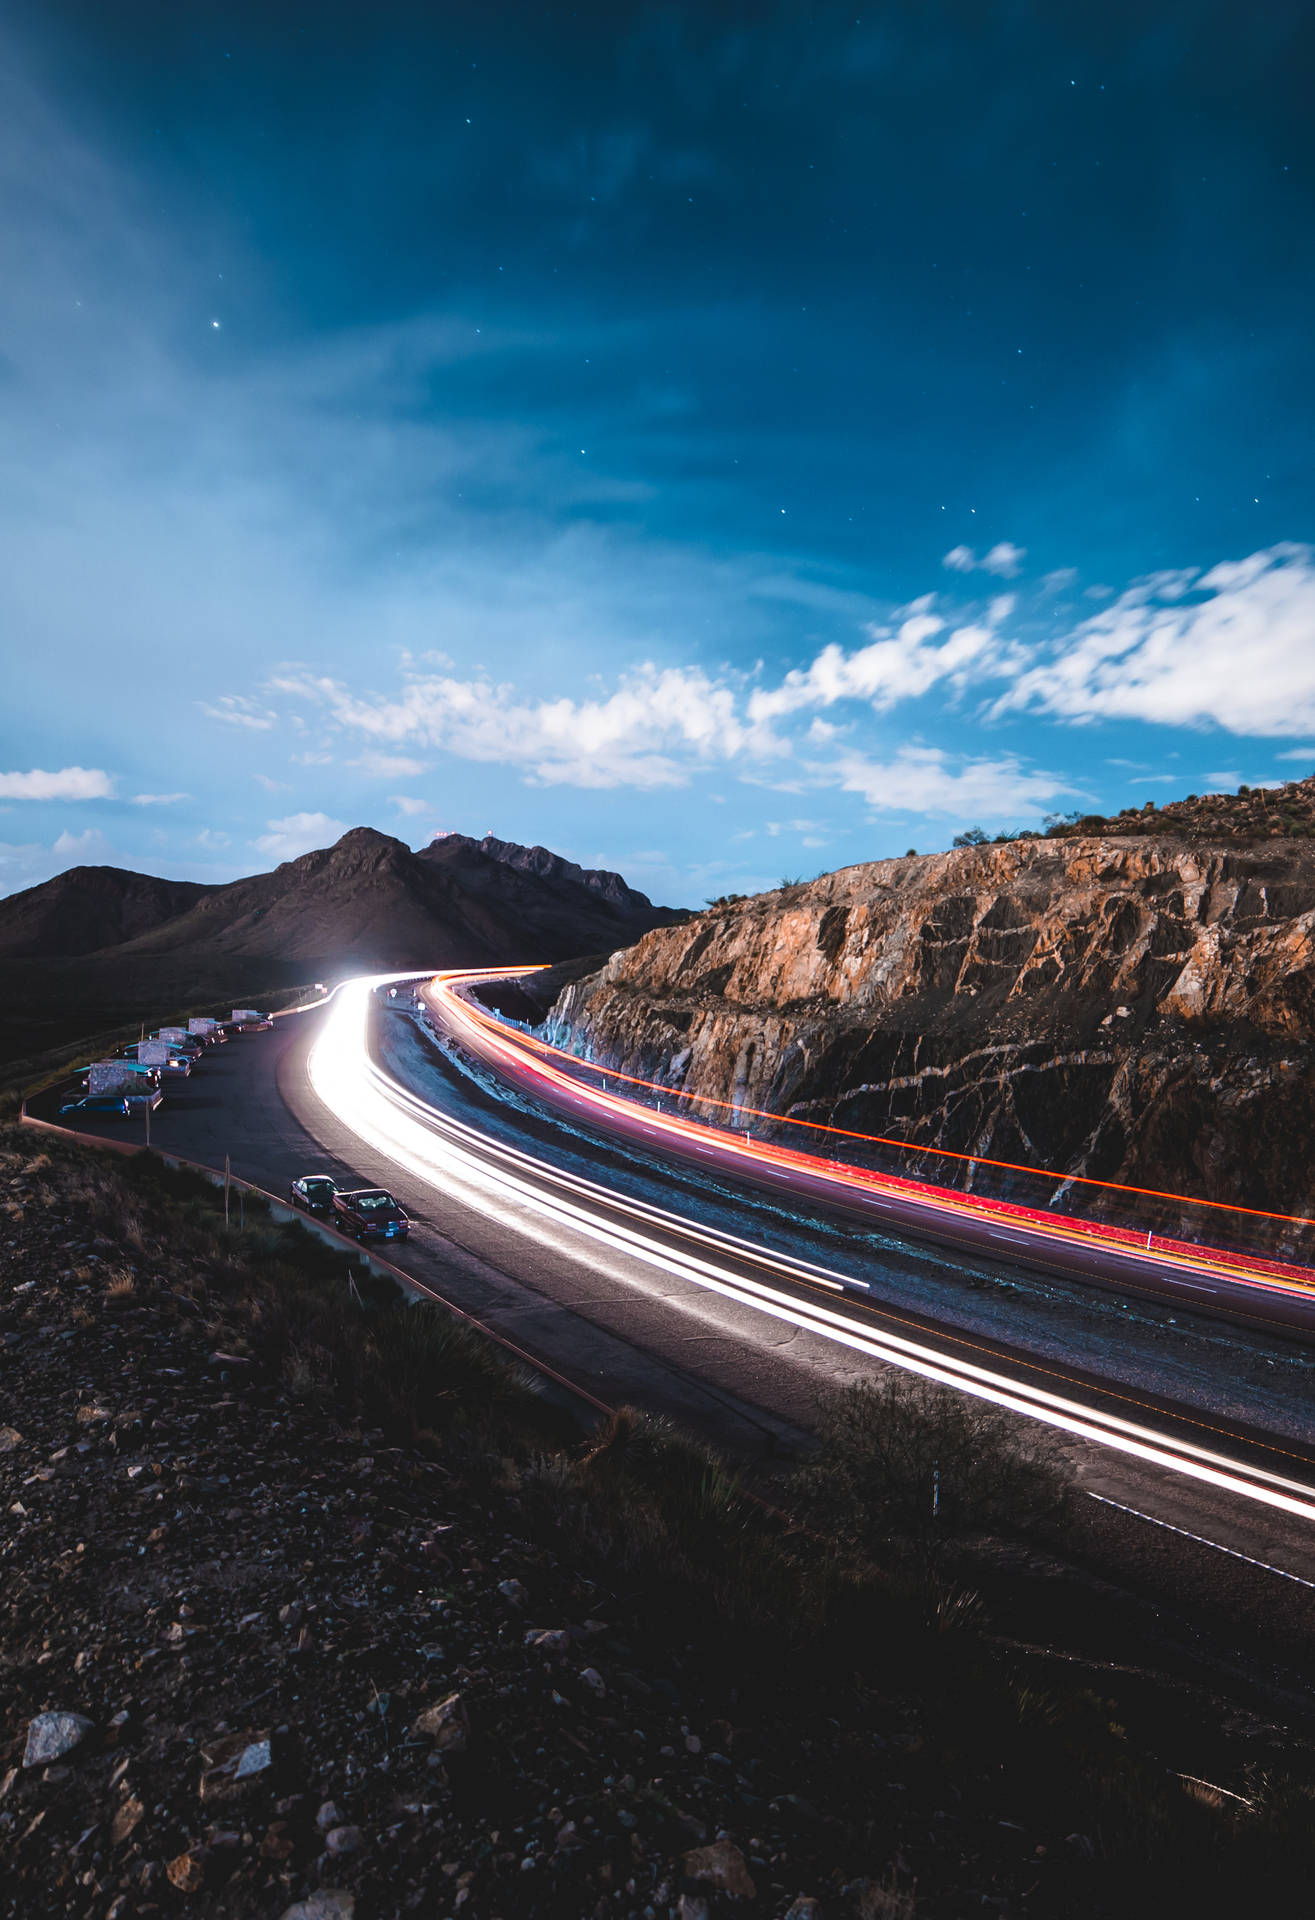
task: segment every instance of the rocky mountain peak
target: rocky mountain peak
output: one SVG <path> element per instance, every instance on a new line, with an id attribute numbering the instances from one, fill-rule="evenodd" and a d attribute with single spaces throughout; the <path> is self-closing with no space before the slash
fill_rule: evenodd
<path id="1" fill-rule="evenodd" d="M 530 847 L 500 839 L 490 833 L 477 842 L 464 835 L 444 836 L 443 845 L 457 840 L 475 849 L 482 855 L 516 871 L 535 875 L 553 884 L 578 886 L 620 908 L 639 911 L 652 909 L 649 897 L 628 885 L 621 874 L 610 870 L 586 869 L 540 845 Z"/>

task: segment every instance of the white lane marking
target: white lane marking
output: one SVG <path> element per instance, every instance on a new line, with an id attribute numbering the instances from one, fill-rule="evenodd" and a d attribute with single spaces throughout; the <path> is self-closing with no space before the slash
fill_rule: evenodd
<path id="1" fill-rule="evenodd" d="M 496 1146 L 467 1125 L 450 1120 L 384 1075 L 369 1058 L 366 1032 L 371 988 L 412 974 L 357 979 L 340 997 L 321 1030 L 308 1060 L 310 1079 L 321 1099 L 352 1130 L 440 1191 L 458 1178 L 495 1203 L 510 1196 L 545 1221 L 583 1236 L 814 1334 L 1116 1451 L 1302 1519 L 1315 1520 L 1315 1488 L 1262 1469 L 1242 1467 L 1227 1457 L 972 1364 L 964 1363 L 883 1329 L 859 1327 L 818 1304 L 795 1302 L 770 1286 L 732 1274 L 702 1256 L 656 1245 L 638 1228 L 606 1223 L 591 1212 L 590 1200 L 651 1226 L 665 1219 L 683 1237 L 714 1246 L 718 1238 L 647 1205 L 619 1202 L 617 1196 L 514 1149 Z M 543 1192 L 524 1175 L 548 1182 L 557 1192 Z"/>
<path id="2" fill-rule="evenodd" d="M 1256 1567 L 1315 1590 L 1315 1582 L 1270 1563 L 1262 1561 L 1222 1544 L 1087 1489 L 1088 1496 L 1129 1515 L 1208 1547 Z"/>

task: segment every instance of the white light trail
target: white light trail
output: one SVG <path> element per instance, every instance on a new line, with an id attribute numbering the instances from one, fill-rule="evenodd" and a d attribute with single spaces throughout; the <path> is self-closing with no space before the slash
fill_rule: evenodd
<path id="1" fill-rule="evenodd" d="M 1315 1489 L 1291 1478 L 1233 1462 L 1223 1455 L 975 1363 L 948 1356 L 928 1345 L 781 1290 L 780 1281 L 836 1290 L 841 1278 L 584 1181 L 440 1113 L 382 1073 L 368 1055 L 370 994 L 378 986 L 433 976 L 412 973 L 370 976 L 346 983 L 337 991 L 309 1056 L 308 1071 L 316 1094 L 345 1127 L 441 1195 L 459 1191 L 470 1203 L 506 1221 L 505 1202 L 512 1201 L 522 1211 L 515 1227 L 548 1244 L 560 1245 L 562 1229 L 855 1352 L 971 1395 L 1063 1432 L 1242 1499 L 1315 1522 Z M 778 1281 L 758 1281 L 723 1264 L 727 1255 L 753 1264 Z M 443 978 L 488 978 L 488 969 Z M 655 1235 L 683 1243 L 674 1249 Z"/>

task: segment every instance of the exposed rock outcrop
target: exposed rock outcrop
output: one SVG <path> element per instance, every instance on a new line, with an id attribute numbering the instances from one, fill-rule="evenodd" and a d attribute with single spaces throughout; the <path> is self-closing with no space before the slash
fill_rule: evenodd
<path id="1" fill-rule="evenodd" d="M 1302 1213 L 1315 1208 L 1315 1177 L 1309 1149 L 1315 1112 L 1315 847 L 1291 838 L 1237 851 L 1165 840 L 1058 837 L 960 849 L 946 854 L 865 864 L 706 914 L 682 927 L 657 931 L 560 995 L 548 1024 L 553 1039 L 593 1059 L 698 1095 L 694 1110 L 725 1119 L 722 1102 L 951 1149 Z M 781 1130 L 803 1146 L 819 1137 Z"/>

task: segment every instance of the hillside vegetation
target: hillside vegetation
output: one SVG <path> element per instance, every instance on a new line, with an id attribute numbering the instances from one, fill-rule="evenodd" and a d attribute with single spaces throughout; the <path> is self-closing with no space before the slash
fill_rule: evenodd
<path id="1" fill-rule="evenodd" d="M 1060 1917 L 1234 1914 L 1315 1872 L 1315 1756 L 1304 1731 L 1261 1712 L 1225 1640 L 1247 1609 L 1233 1593 L 1216 1688 L 1202 1660 L 1219 1625 L 1186 1619 L 1176 1645 L 1159 1615 L 1046 1559 L 1065 1539 L 1065 1483 L 998 1414 L 893 1382 L 825 1405 L 818 1462 L 765 1487 L 664 1424 L 625 1412 L 586 1432 L 478 1338 L 349 1269 L 345 1258 L 251 1204 L 227 1230 L 216 1190 L 143 1156 L 127 1162 L 9 1130 L 0 1137 L 0 1198 L 7 1242 L 0 1287 L 5 1394 L 0 1481 L 8 1516 L 0 1619 L 0 1915 L 130 1916 L 154 1912 L 373 1920 L 404 1912 L 536 1920 L 747 1913 L 804 1920 L 946 1920 L 983 1909 Z M 1293 1651 L 1310 1643 L 1304 1593 L 1292 1590 Z M 946 1502 L 934 1521 L 925 1494 L 931 1462 L 942 1465 Z"/>

